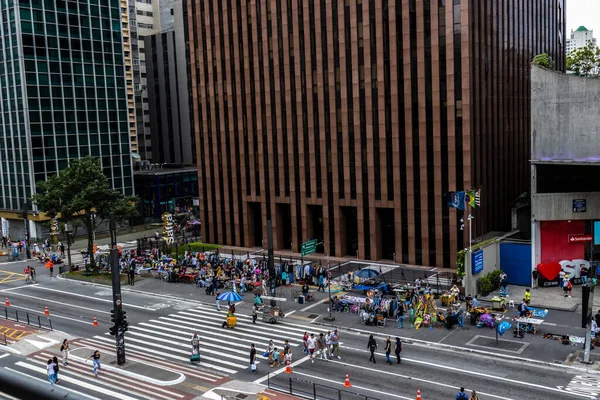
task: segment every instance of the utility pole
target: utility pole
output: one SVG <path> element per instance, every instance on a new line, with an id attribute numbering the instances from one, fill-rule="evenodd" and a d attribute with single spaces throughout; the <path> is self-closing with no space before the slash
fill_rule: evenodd
<path id="1" fill-rule="evenodd" d="M 31 254 L 30 245 L 31 241 L 30 234 L 30 229 L 28 217 L 28 204 L 26 200 L 23 204 L 22 212 L 22 216 L 24 220 L 26 236 L 26 254 L 28 259 L 32 258 Z"/>
<path id="2" fill-rule="evenodd" d="M 110 328 L 110 334 L 116 337 L 116 346 L 117 364 L 122 365 L 126 363 L 125 344 L 124 334 L 127 330 L 128 324 L 126 320 L 126 312 L 122 310 L 122 302 L 120 282 L 120 270 L 116 231 L 116 223 L 114 213 L 110 213 L 110 229 L 111 239 L 110 260 L 112 280 L 113 302 L 112 321 L 116 324 Z"/>
<path id="3" fill-rule="evenodd" d="M 332 314 L 331 288 L 331 279 L 332 275 L 330 271 L 330 265 L 329 252 L 324 242 L 320 242 L 319 244 L 323 245 L 323 247 L 326 253 L 327 269 L 327 281 L 328 285 L 329 307 L 329 316 L 324 317 L 324 321 L 330 322 L 335 321 L 335 317 Z"/>
<path id="4" fill-rule="evenodd" d="M 70 227 L 69 224 L 65 223 L 65 232 L 67 240 L 67 248 L 68 262 L 69 270 L 71 270 L 72 266 L 71 253 L 70 248 L 72 243 Z"/>
<path id="5" fill-rule="evenodd" d="M 276 280 L 274 262 L 273 236 L 272 227 L 272 221 L 268 219 L 267 224 L 267 236 L 268 258 L 269 284 L 269 293 L 271 297 L 275 297 L 276 285 Z M 271 298 L 271 305 L 272 307 L 276 306 L 276 301 Z"/>

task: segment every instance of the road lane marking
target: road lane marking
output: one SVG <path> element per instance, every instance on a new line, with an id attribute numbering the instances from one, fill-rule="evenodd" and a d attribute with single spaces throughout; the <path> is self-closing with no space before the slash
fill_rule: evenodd
<path id="1" fill-rule="evenodd" d="M 0 354 L 0 359 L 4 358 L 9 356 L 11 354 L 6 353 L 1 355 Z"/>
<path id="2" fill-rule="evenodd" d="M 29 311 L 35 314 L 39 314 L 44 317 L 46 316 L 40 314 L 43 314 L 43 311 L 36 310 L 20 306 L 16 306 L 11 304 L 10 308 L 14 308 L 21 309 L 27 311 Z M 81 319 L 78 319 L 70 317 L 62 316 L 58 314 L 53 313 L 50 315 L 54 318 L 61 318 L 63 319 L 75 321 L 80 323 L 85 320 Z"/>
<path id="3" fill-rule="evenodd" d="M 6 292 L 11 291 L 18 290 L 31 287 L 34 287 L 38 285 L 38 283 L 33 283 L 35 284 L 29 284 L 22 286 L 15 287 L 3 289 L 0 289 L 0 292 Z"/>
<path id="4" fill-rule="evenodd" d="M 56 292 L 64 294 L 71 296 L 81 297 L 98 301 L 110 303 L 112 304 L 113 300 L 99 298 L 81 294 L 50 288 L 42 286 L 28 286 L 30 287 L 38 289 Z M 158 311 L 158 309 L 151 308 L 151 307 L 135 305 L 125 302 L 121 305 L 128 307 L 143 309 L 149 311 Z"/>
<path id="5" fill-rule="evenodd" d="M 104 394 L 104 395 L 114 397 L 123 400 L 139 400 L 133 397 L 128 396 L 123 393 L 116 392 L 87 382 L 83 380 L 78 379 L 72 376 L 70 371 L 62 369 L 60 375 L 60 380 L 69 383 L 86 388 L 86 389 Z M 47 374 L 46 368 L 42 368 L 22 361 L 18 361 L 15 365 L 22 367 L 41 374 Z"/>
<path id="6" fill-rule="evenodd" d="M 111 312 L 98 310 L 83 306 L 79 306 L 71 304 L 67 304 L 63 301 L 50 300 L 48 299 L 33 296 L 21 293 L 15 293 L 12 295 L 17 296 L 22 296 L 31 299 L 38 300 L 42 302 L 60 304 L 64 305 L 68 305 L 68 307 L 83 309 L 90 311 L 91 311 L 102 314 L 111 314 L 109 313 Z"/>
<path id="7" fill-rule="evenodd" d="M 413 400 L 413 397 L 407 397 L 391 393 L 369 388 L 368 387 L 358 386 L 352 383 L 352 388 L 366 391 L 383 395 L 400 399 L 405 400 Z M 305 373 L 294 371 L 294 374 L 311 378 L 320 380 L 340 386 L 344 386 L 344 383 L 337 381 Z"/>
<path id="8" fill-rule="evenodd" d="M 286 368 L 287 367 L 281 367 L 281 368 L 262 377 L 262 378 L 257 379 L 252 383 L 260 384 L 271 377 L 273 377 L 285 372 Z M 290 367 L 294 367 L 298 366 L 307 361 L 311 358 L 307 355 L 300 359 L 290 364 Z"/>
<path id="9" fill-rule="evenodd" d="M 482 377 L 493 380 L 506 382 L 519 385 L 532 387 L 546 391 L 565 393 L 563 390 L 527 382 L 515 380 L 503 377 L 470 370 L 466 371 L 460 368 L 448 366 L 436 363 L 432 363 L 420 360 L 403 357 L 402 360 L 437 368 L 453 371 L 456 371 Z M 380 370 L 377 372 L 384 374 L 421 381 L 431 384 L 455 388 L 456 385 L 448 385 L 438 382 L 416 377 L 411 377 L 404 375 Z M 349 364 L 336 360 L 329 360 L 331 362 L 366 370 L 373 370 L 370 368 L 353 364 Z M 480 392 L 478 389 L 477 392 L 483 395 L 493 397 L 504 400 L 513 400 L 508 398 Z M 360 349 L 345 347 L 344 348 L 358 352 L 367 353 L 368 351 L 364 349 Z M 386 357 L 384 353 L 378 352 L 376 354 L 382 357 Z M 589 394 L 585 396 L 573 394 L 583 397 L 590 398 Z"/>
<path id="10" fill-rule="evenodd" d="M 324 303 L 330 299 L 326 297 L 326 298 L 323 299 L 319 301 L 314 304 L 308 306 L 300 310 L 301 312 L 305 312 L 323 303 Z"/>

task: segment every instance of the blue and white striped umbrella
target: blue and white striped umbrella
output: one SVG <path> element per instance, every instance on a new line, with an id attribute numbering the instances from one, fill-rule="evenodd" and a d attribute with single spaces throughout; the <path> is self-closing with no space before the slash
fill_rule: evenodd
<path id="1" fill-rule="evenodd" d="M 223 292 L 217 296 L 217 299 L 221 301 L 237 302 L 242 300 L 242 295 L 241 297 L 238 293 L 232 292 Z"/>

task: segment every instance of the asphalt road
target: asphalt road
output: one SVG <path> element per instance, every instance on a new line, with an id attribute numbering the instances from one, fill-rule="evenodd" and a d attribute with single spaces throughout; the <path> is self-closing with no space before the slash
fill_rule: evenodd
<path id="1" fill-rule="evenodd" d="M 368 397 L 374 399 L 414 399 L 419 388 L 424 399 L 454 399 L 459 387 L 477 391 L 481 399 L 519 400 L 600 398 L 600 375 L 591 375 L 561 366 L 539 366 L 467 353 L 442 350 L 428 345 L 405 344 L 402 365 L 387 365 L 381 351 L 383 343 L 380 337 L 376 365 L 368 362 L 367 337 L 364 333 L 341 330 L 342 359 L 325 362 L 318 359 L 313 365 L 303 354 L 298 343 L 303 331 L 322 332 L 327 328 L 290 319 L 273 326 L 262 323 L 253 326 L 245 310 L 239 317 L 238 326 L 232 331 L 220 328 L 224 310 L 218 313 L 213 304 L 177 298 L 169 298 L 130 292 L 124 287 L 122 303 L 132 327 L 126 335 L 128 349 L 141 353 L 146 347 L 151 354 L 167 358 L 179 365 L 186 365 L 187 343 L 191 332 L 201 326 L 206 337 L 205 349 L 203 354 L 205 365 L 198 371 L 209 371 L 214 368 L 214 374 L 225 373 L 236 380 L 255 381 L 289 390 L 291 377 L 294 394 L 312 394 L 315 389 L 319 399 L 339 399 L 337 389 L 346 390 L 340 398 L 351 399 Z M 38 264 L 38 284 L 26 284 L 21 280 L 8 280 L 0 286 L 0 298 L 8 296 L 11 304 L 9 309 L 43 316 L 44 307 L 48 306 L 53 328 L 84 339 L 90 344 L 111 347 L 111 337 L 105 335 L 111 323 L 112 294 L 110 288 L 51 278 Z M 265 350 L 261 347 L 271 338 L 279 344 L 285 338 L 290 338 L 294 346 L 293 374 L 286 374 L 283 369 L 270 369 L 264 361 L 259 365 L 259 373 L 253 376 L 247 369 L 247 347 L 251 341 L 256 342 L 259 352 Z M 27 262 L 0 264 L 1 270 L 20 274 Z M 5 366 L 17 362 L 18 356 L 0 357 L 0 364 Z M 552 351 L 554 343 L 550 341 L 545 348 L 542 341 L 538 351 Z M 343 387 L 346 372 L 349 376 L 353 387 Z M 98 319 L 99 327 L 92 326 L 94 316 Z M 223 349 L 225 354 L 219 357 L 219 349 Z M 118 396 L 106 396 L 102 398 L 121 398 Z"/>

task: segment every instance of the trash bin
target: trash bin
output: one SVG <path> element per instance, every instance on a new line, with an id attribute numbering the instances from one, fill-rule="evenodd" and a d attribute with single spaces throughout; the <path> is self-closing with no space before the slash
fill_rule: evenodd
<path id="1" fill-rule="evenodd" d="M 300 304 L 304 304 L 305 300 L 305 297 L 302 295 L 301 294 L 298 298 L 298 303 Z"/>

